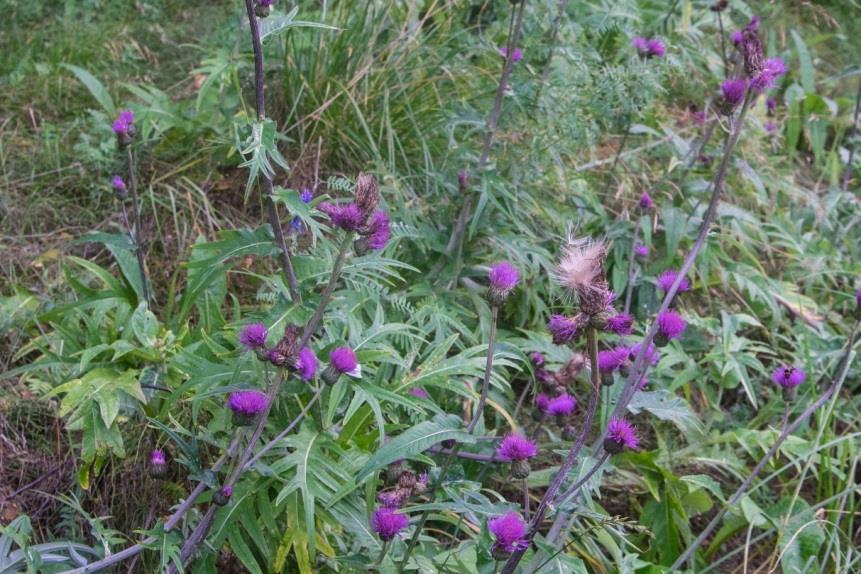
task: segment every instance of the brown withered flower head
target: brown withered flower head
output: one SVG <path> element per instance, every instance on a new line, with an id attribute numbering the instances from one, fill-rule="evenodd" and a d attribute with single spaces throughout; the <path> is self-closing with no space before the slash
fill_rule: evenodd
<path id="1" fill-rule="evenodd" d="M 301 330 L 298 325 L 288 324 L 285 328 L 284 336 L 275 346 L 268 350 L 267 357 L 272 364 L 279 367 L 294 367 L 295 361 L 299 352 L 299 345 L 301 337 Z"/>
<path id="2" fill-rule="evenodd" d="M 360 173 L 357 177 L 355 189 L 355 202 L 367 221 L 376 209 L 379 203 L 380 196 L 377 188 L 377 184 L 374 176 L 366 173 Z"/>
<path id="3" fill-rule="evenodd" d="M 569 237 L 563 248 L 563 253 L 555 273 L 555 278 L 571 297 L 579 302 L 581 311 L 587 315 L 592 316 L 604 312 L 609 291 L 604 269 L 604 263 L 607 247 L 603 241 L 599 241 L 588 238 L 577 238 Z"/>
<path id="4" fill-rule="evenodd" d="M 741 47 L 744 59 L 744 67 L 746 75 L 751 78 L 762 72 L 764 64 L 763 55 L 763 49 L 757 31 L 754 27 L 748 26 L 743 30 Z"/>
<path id="5" fill-rule="evenodd" d="M 575 353 L 559 370 L 554 373 L 553 378 L 556 383 L 564 388 L 573 383 L 578 374 L 582 371 L 586 364 L 586 356 L 580 353 Z"/>

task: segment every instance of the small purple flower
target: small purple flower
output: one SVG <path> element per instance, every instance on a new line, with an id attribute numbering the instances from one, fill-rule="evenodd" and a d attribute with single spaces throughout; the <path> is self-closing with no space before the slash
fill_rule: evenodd
<path id="1" fill-rule="evenodd" d="M 640 257 L 638 258 L 644 259 L 648 258 L 650 253 L 649 247 L 643 244 L 636 244 L 634 247 L 634 252 L 635 256 Z"/>
<path id="2" fill-rule="evenodd" d="M 565 344 L 573 340 L 579 327 L 579 321 L 574 317 L 567 317 L 563 315 L 552 315 L 548 323 L 548 329 L 552 335 L 553 343 L 559 345 Z"/>
<path id="3" fill-rule="evenodd" d="M 502 261 L 493 265 L 489 273 L 489 278 L 491 286 L 501 290 L 508 291 L 514 288 L 517 284 L 519 280 L 519 274 L 517 270 L 513 265 L 506 261 Z"/>
<path id="4" fill-rule="evenodd" d="M 648 192 L 643 192 L 638 202 L 638 207 L 643 210 L 649 210 L 654 208 L 654 202 Z"/>
<path id="5" fill-rule="evenodd" d="M 238 414 L 252 417 L 262 412 L 267 407 L 267 399 L 265 393 L 258 390 L 243 390 L 230 393 L 228 400 L 227 405 L 233 412 Z"/>
<path id="6" fill-rule="evenodd" d="M 314 196 L 312 191 L 307 188 L 302 190 L 299 197 L 301 201 L 306 204 L 310 203 L 313 199 Z"/>
<path id="7" fill-rule="evenodd" d="M 678 271 L 674 269 L 666 269 L 658 278 L 658 286 L 664 294 L 668 293 L 673 284 L 676 280 L 678 276 Z M 677 293 L 682 293 L 690 290 L 690 281 L 685 277 L 680 281 Z"/>
<path id="8" fill-rule="evenodd" d="M 560 417 L 569 416 L 574 410 L 577 403 L 574 397 L 565 393 L 563 393 L 558 396 L 550 400 L 547 405 L 546 412 L 550 415 Z"/>
<path id="9" fill-rule="evenodd" d="M 225 486 L 220 489 L 220 490 L 227 498 L 231 497 L 232 495 L 233 488 L 230 486 Z"/>
<path id="10" fill-rule="evenodd" d="M 123 192 L 127 189 L 126 184 L 121 176 L 115 174 L 112 178 L 112 185 L 115 190 L 119 192 Z"/>
<path id="11" fill-rule="evenodd" d="M 330 354 L 330 363 L 338 373 L 343 374 L 353 372 L 357 366 L 357 359 L 353 350 L 346 346 L 334 349 Z"/>
<path id="12" fill-rule="evenodd" d="M 514 48 L 512 55 L 512 61 L 516 63 L 520 61 L 523 56 L 523 51 L 519 48 Z M 500 55 L 504 58 L 508 58 L 508 51 L 507 47 L 501 47 L 498 51 Z"/>
<path id="13" fill-rule="evenodd" d="M 534 352 L 530 354 L 530 360 L 535 367 L 542 367 L 545 363 L 545 359 L 543 355 L 539 352 Z"/>
<path id="14" fill-rule="evenodd" d="M 244 327 L 240 333 L 239 338 L 240 343 L 248 349 L 256 349 L 266 347 L 267 329 L 262 323 L 252 323 Z"/>
<path id="15" fill-rule="evenodd" d="M 374 250 L 382 250 L 386 245 L 390 238 L 390 222 L 386 211 L 378 210 L 373 215 L 369 224 L 368 247 Z"/>
<path id="16" fill-rule="evenodd" d="M 316 374 L 318 366 L 318 360 L 313 350 L 306 346 L 299 353 L 295 364 L 297 372 L 302 380 L 307 381 L 313 379 Z"/>
<path id="17" fill-rule="evenodd" d="M 806 380 L 806 374 L 802 369 L 792 366 L 782 366 L 775 370 L 772 376 L 773 381 L 785 389 L 791 389 L 800 385 Z"/>
<path id="18" fill-rule="evenodd" d="M 648 57 L 663 57 L 666 52 L 666 47 L 663 41 L 654 37 L 653 39 L 648 40 L 647 44 L 648 46 Z"/>
<path id="19" fill-rule="evenodd" d="M 513 432 L 506 435 L 501 442 L 497 450 L 497 459 L 503 461 L 517 461 L 526 460 L 537 455 L 537 447 L 535 443 L 523 436 Z"/>
<path id="20" fill-rule="evenodd" d="M 649 53 L 649 43 L 647 39 L 643 37 L 639 36 L 635 36 L 631 42 L 632 47 L 634 47 L 640 55 L 645 56 Z"/>
<path id="21" fill-rule="evenodd" d="M 656 345 L 650 343 L 646 350 L 644 357 L 645 364 L 657 365 L 660 359 L 660 351 L 654 346 Z M 636 343 L 631 347 L 629 356 L 632 363 L 638 357 L 642 347 L 642 343 Z"/>
<path id="22" fill-rule="evenodd" d="M 627 313 L 621 313 L 611 316 L 607 319 L 606 330 L 614 333 L 618 335 L 626 336 L 631 334 L 633 323 L 633 317 Z"/>
<path id="23" fill-rule="evenodd" d="M 420 387 L 413 387 L 409 392 L 412 396 L 423 399 L 429 399 L 430 397 L 427 391 Z"/>
<path id="24" fill-rule="evenodd" d="M 751 89 L 760 92 L 773 88 L 777 79 L 786 73 L 787 69 L 783 61 L 779 58 L 768 58 L 763 65 L 762 71 L 751 78 L 750 85 Z"/>
<path id="25" fill-rule="evenodd" d="M 539 393 L 535 398 L 535 405 L 541 412 L 547 413 L 549 406 L 551 400 L 548 395 L 544 393 Z"/>
<path id="26" fill-rule="evenodd" d="M 731 32 L 730 37 L 731 40 L 734 45 L 740 45 L 743 39 L 743 35 L 742 31 L 738 30 L 734 30 L 736 31 Z"/>
<path id="27" fill-rule="evenodd" d="M 758 15 L 754 15 L 744 29 L 753 32 L 757 32 L 760 24 L 760 19 Z"/>
<path id="28" fill-rule="evenodd" d="M 721 85 L 721 91 L 723 98 L 727 110 L 737 107 L 744 99 L 747 86 L 747 82 L 743 79 L 727 79 Z"/>
<path id="29" fill-rule="evenodd" d="M 366 217 L 357 204 L 352 203 L 337 207 L 335 211 L 330 215 L 333 223 L 338 227 L 347 231 L 358 231 L 364 225 Z"/>
<path id="30" fill-rule="evenodd" d="M 384 541 L 390 541 L 395 538 L 398 534 L 409 526 L 409 519 L 406 515 L 396 512 L 393 508 L 381 507 L 374 511 L 371 518 L 371 526 L 374 532 Z"/>
<path id="31" fill-rule="evenodd" d="M 112 129 L 115 134 L 128 134 L 130 128 L 134 121 L 134 113 L 130 110 L 122 110 L 112 124 Z"/>
<path id="32" fill-rule="evenodd" d="M 605 449 L 612 454 L 617 454 L 626 449 L 636 449 L 640 443 L 635 430 L 632 424 L 622 418 L 614 418 L 609 421 L 607 438 L 604 442 Z"/>
<path id="33" fill-rule="evenodd" d="M 166 459 L 164 451 L 158 449 L 154 449 L 151 453 L 150 457 L 150 461 L 152 465 L 166 465 Z"/>
<path id="34" fill-rule="evenodd" d="M 678 338 L 682 335 L 686 328 L 686 323 L 680 315 L 674 311 L 668 310 L 658 315 L 658 333 L 664 342 Z"/>
<path id="35" fill-rule="evenodd" d="M 526 531 L 526 524 L 517 512 L 511 511 L 502 516 L 488 520 L 488 529 L 494 537 L 493 554 L 499 559 L 524 547 L 527 543 L 525 539 Z"/>
<path id="36" fill-rule="evenodd" d="M 626 347 L 617 347 L 612 349 L 600 351 L 598 357 L 598 369 L 603 373 L 611 373 L 619 368 L 628 360 L 630 353 L 630 349 Z"/>
<path id="37" fill-rule="evenodd" d="M 159 479 L 163 478 L 167 473 L 166 457 L 164 451 L 155 448 L 150 455 L 150 462 L 149 473 L 152 478 Z"/>

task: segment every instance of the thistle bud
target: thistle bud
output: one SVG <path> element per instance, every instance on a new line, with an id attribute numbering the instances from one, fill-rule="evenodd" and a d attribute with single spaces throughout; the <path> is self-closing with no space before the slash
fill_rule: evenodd
<path id="1" fill-rule="evenodd" d="M 118 175 L 114 175 L 112 179 L 112 186 L 116 193 L 118 198 L 122 200 L 126 199 L 127 195 L 127 187 L 122 177 Z"/>
<path id="2" fill-rule="evenodd" d="M 576 436 L 576 432 L 574 427 L 569 424 L 563 427 L 561 435 L 563 440 L 568 441 L 574 440 Z"/>
<path id="3" fill-rule="evenodd" d="M 385 474 L 386 484 L 390 485 L 398 483 L 400 477 L 403 471 L 403 461 L 395 461 L 386 468 L 386 476 Z"/>
<path id="4" fill-rule="evenodd" d="M 215 504 L 219 506 L 225 506 L 229 503 L 232 493 L 232 487 L 228 486 L 224 486 L 215 492 L 212 499 Z"/>
<path id="5" fill-rule="evenodd" d="M 456 444 L 456 443 L 455 439 L 447 439 L 441 442 L 442 446 L 447 449 L 453 449 Z"/>
<path id="6" fill-rule="evenodd" d="M 150 461 L 150 476 L 155 479 L 162 479 L 167 473 L 167 468 L 164 450 L 156 449 L 151 452 Z"/>
<path id="7" fill-rule="evenodd" d="M 360 173 L 357 177 L 355 191 L 355 202 L 367 219 L 376 210 L 380 198 L 376 181 L 373 175 L 364 173 Z"/>
<path id="8" fill-rule="evenodd" d="M 465 170 L 460 170 L 457 175 L 458 179 L 458 184 L 460 193 L 464 193 L 468 190 L 469 184 L 469 173 Z"/>
<path id="9" fill-rule="evenodd" d="M 406 490 L 413 490 L 417 482 L 416 476 L 414 472 L 408 470 L 404 470 L 400 475 L 398 479 L 398 488 Z"/>
<path id="10" fill-rule="evenodd" d="M 255 7 L 255 15 L 259 18 L 265 18 L 269 16 L 271 12 L 271 7 L 275 0 L 257 0 Z"/>
<path id="11" fill-rule="evenodd" d="M 524 479 L 528 477 L 531 472 L 531 468 L 528 460 L 524 459 L 522 460 L 516 460 L 512 462 L 511 467 L 511 477 L 518 479 Z"/>
<path id="12" fill-rule="evenodd" d="M 607 311 L 601 311 L 590 316 L 590 323 L 593 328 L 600 330 L 604 330 L 611 316 L 611 313 Z"/>

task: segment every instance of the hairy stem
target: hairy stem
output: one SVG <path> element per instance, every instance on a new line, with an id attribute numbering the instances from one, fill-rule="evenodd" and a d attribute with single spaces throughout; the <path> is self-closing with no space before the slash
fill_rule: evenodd
<path id="1" fill-rule="evenodd" d="M 142 239 L 140 210 L 135 169 L 134 157 L 131 145 L 127 146 L 127 163 L 129 186 L 132 202 L 132 214 L 134 225 L 134 233 L 133 238 L 140 275 L 142 289 L 145 303 L 148 307 L 150 303 L 150 297 L 147 276 L 146 274 Z M 125 207 L 123 206 L 124 218 L 128 227 L 128 222 L 125 213 Z"/>
<path id="2" fill-rule="evenodd" d="M 553 480 L 541 500 L 529 525 L 529 531 L 525 540 L 530 543 L 536 534 L 551 503 L 554 499 L 571 468 L 577 460 L 577 456 L 584 445 L 595 414 L 598 407 L 601 387 L 600 374 L 598 368 L 598 345 L 597 332 L 594 327 L 588 326 L 587 331 L 587 340 L 591 369 L 591 391 L 586 414 L 580 431 L 565 460 L 559 468 Z M 529 544 L 524 544 L 522 548 L 516 551 L 510 556 L 502 570 L 502 574 L 513 574 L 518 564 L 528 548 Z"/>
<path id="3" fill-rule="evenodd" d="M 286 244 L 282 225 L 273 196 L 274 190 L 271 176 L 261 169 L 261 177 L 263 181 L 266 194 L 266 203 L 269 222 L 281 253 L 281 264 L 291 298 L 294 303 L 301 303 L 301 296 L 292 263 L 289 250 Z M 263 121 L 266 117 L 264 87 L 265 80 L 264 69 L 264 59 L 258 22 L 255 13 L 254 0 L 245 0 L 247 15 L 251 34 L 255 65 L 255 107 L 258 121 Z"/>
<path id="4" fill-rule="evenodd" d="M 816 401 L 810 405 L 791 423 L 784 426 L 782 431 L 774 443 L 723 507 L 713 518 L 706 527 L 671 566 L 669 572 L 676 571 L 689 560 L 720 522 L 727 511 L 741 499 L 767 464 L 790 435 L 802 424 L 834 394 L 844 379 L 851 363 L 850 359 L 857 335 L 859 323 L 857 320 L 853 326 L 848 340 L 843 358 L 836 374 L 829 385 Z"/>

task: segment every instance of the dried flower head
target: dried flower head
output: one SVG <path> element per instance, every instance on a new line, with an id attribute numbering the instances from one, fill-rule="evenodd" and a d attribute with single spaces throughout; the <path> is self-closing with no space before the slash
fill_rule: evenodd
<path id="1" fill-rule="evenodd" d="M 604 271 L 604 261 L 606 254 L 606 243 L 588 238 L 569 238 L 563 249 L 562 257 L 556 269 L 556 279 L 568 292 L 572 296 L 579 300 L 582 311 L 590 316 L 605 311 L 608 291 L 608 287 Z"/>
<path id="2" fill-rule="evenodd" d="M 776 369 L 772 376 L 773 381 L 785 389 L 788 389 L 796 387 L 802 384 L 806 379 L 806 374 L 802 369 L 789 365 L 791 366 L 782 366 Z"/>
<path id="3" fill-rule="evenodd" d="M 239 340 L 242 345 L 248 349 L 256 349 L 265 347 L 267 335 L 268 333 L 266 327 L 261 323 L 253 323 L 245 326 L 241 331 L 239 336 Z"/>
<path id="4" fill-rule="evenodd" d="M 360 211 L 363 213 L 366 219 L 376 210 L 380 197 L 378 192 L 376 180 L 373 175 L 365 173 L 360 173 L 357 177 L 355 189 L 355 202 Z"/>
<path id="5" fill-rule="evenodd" d="M 525 539 L 526 533 L 526 525 L 521 516 L 512 510 L 502 516 L 488 520 L 488 529 L 495 539 L 492 551 L 495 558 L 499 559 L 503 559 L 512 553 L 524 547 L 527 543 Z"/>
<path id="6" fill-rule="evenodd" d="M 312 349 L 306 346 L 299 353 L 295 365 L 296 370 L 300 378 L 305 381 L 313 379 L 316 374 L 318 367 L 318 359 Z"/>
<path id="7" fill-rule="evenodd" d="M 377 499 L 383 508 L 396 509 L 402 505 L 404 501 L 403 492 L 398 490 L 392 490 L 390 491 L 382 492 L 377 495 Z"/>
<path id="8" fill-rule="evenodd" d="M 393 508 L 385 507 L 380 507 L 373 512 L 371 519 L 371 526 L 373 531 L 384 541 L 389 541 L 395 538 L 398 534 L 409 526 L 409 517 L 397 512 Z"/>
<path id="9" fill-rule="evenodd" d="M 273 364 L 279 367 L 291 367 L 299 351 L 298 346 L 301 333 L 301 329 L 296 325 L 288 323 L 285 327 L 284 334 L 280 341 L 272 348 L 266 352 L 266 358 Z"/>
<path id="10" fill-rule="evenodd" d="M 778 58 L 768 58 L 763 64 L 760 72 L 752 76 L 750 82 L 751 89 L 757 92 L 761 92 L 773 88 L 777 79 L 786 73 L 787 69 L 782 59 Z"/>
<path id="11" fill-rule="evenodd" d="M 607 437 L 604 442 L 604 447 L 610 454 L 617 454 L 626 449 L 636 449 L 639 444 L 639 440 L 636 434 L 636 431 L 632 424 L 622 418 L 614 418 L 609 422 Z"/>
<path id="12" fill-rule="evenodd" d="M 573 382 L 576 377 L 585 366 L 587 361 L 585 355 L 578 353 L 576 353 L 558 370 L 554 376 L 555 381 L 560 385 L 564 387 Z"/>
<path id="13" fill-rule="evenodd" d="M 519 434 L 512 432 L 505 436 L 498 446 L 497 453 L 497 459 L 503 461 L 515 461 L 526 460 L 537 455 L 537 447 L 534 442 Z"/>
<path id="14" fill-rule="evenodd" d="M 744 59 L 744 69 L 748 78 L 753 78 L 762 72 L 763 68 L 763 49 L 758 34 L 755 29 L 751 29 L 749 25 L 742 33 L 741 49 Z"/>
<path id="15" fill-rule="evenodd" d="M 553 343 L 559 345 L 566 344 L 573 340 L 577 333 L 581 322 L 579 317 L 567 317 L 563 315 L 552 315 L 548 323 L 548 329 L 552 337 Z"/>

